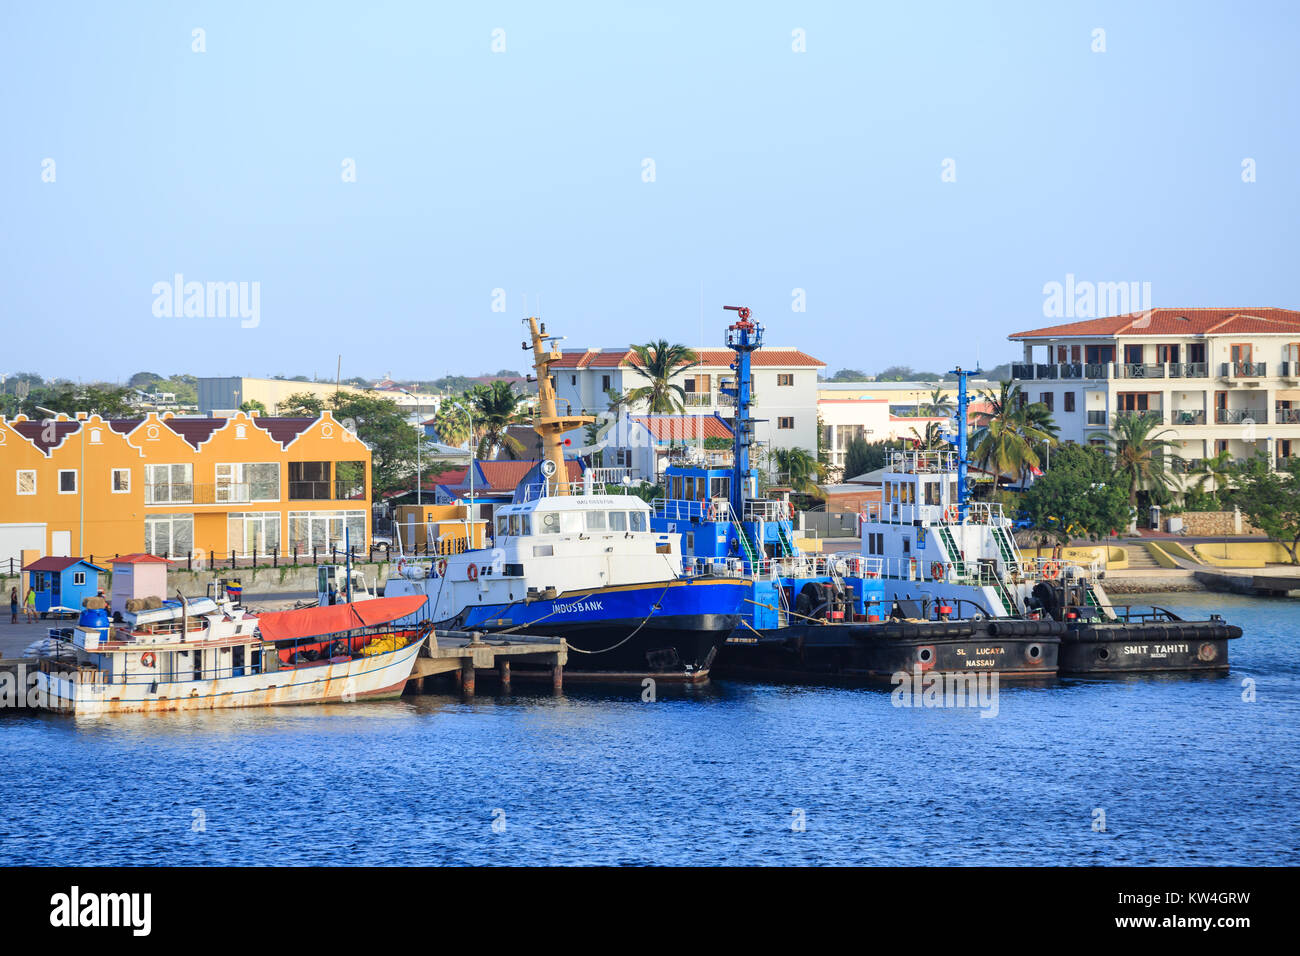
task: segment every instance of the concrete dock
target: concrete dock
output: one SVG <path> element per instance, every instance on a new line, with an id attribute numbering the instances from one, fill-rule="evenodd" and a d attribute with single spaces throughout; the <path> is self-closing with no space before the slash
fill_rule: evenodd
<path id="1" fill-rule="evenodd" d="M 530 668 L 518 676 L 523 677 L 548 676 L 554 690 L 559 691 L 563 685 L 563 668 L 567 661 L 567 643 L 552 638 L 522 636 L 498 637 L 475 632 L 437 630 L 431 635 L 416 660 L 408 686 L 420 690 L 429 688 L 430 680 L 444 674 L 454 674 L 459 690 L 466 696 L 474 696 L 477 670 L 491 671 L 504 688 L 508 688 L 514 676 L 511 664 L 517 662 Z"/>

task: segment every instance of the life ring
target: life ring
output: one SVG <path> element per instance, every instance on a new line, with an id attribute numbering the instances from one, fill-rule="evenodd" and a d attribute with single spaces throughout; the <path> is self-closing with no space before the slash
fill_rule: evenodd
<path id="1" fill-rule="evenodd" d="M 435 568 L 436 572 L 440 577 L 445 575 L 447 568 L 447 562 L 445 558 L 440 558 L 436 563 Z"/>
<path id="2" fill-rule="evenodd" d="M 1043 577 L 1047 580 L 1054 580 L 1059 577 L 1062 569 L 1061 563 L 1056 561 L 1047 561 L 1042 566 L 1042 571 Z"/>
<path id="3" fill-rule="evenodd" d="M 947 510 L 947 520 L 951 523 L 956 523 L 959 519 L 959 508 L 955 505 L 951 505 Z"/>
<path id="4" fill-rule="evenodd" d="M 404 557 L 398 559 L 397 570 L 400 577 L 406 565 L 406 561 Z"/>
<path id="5" fill-rule="evenodd" d="M 467 566 L 467 577 L 469 581 L 475 581 L 478 576 L 478 566 L 472 563 Z"/>
<path id="6" fill-rule="evenodd" d="M 937 580 L 945 579 L 945 567 L 943 563 L 939 561 L 933 561 L 930 567 L 931 578 Z"/>
<path id="7" fill-rule="evenodd" d="M 153 668 L 155 665 L 156 660 L 155 655 L 151 652 L 144 652 L 141 657 L 141 662 L 144 667 Z"/>

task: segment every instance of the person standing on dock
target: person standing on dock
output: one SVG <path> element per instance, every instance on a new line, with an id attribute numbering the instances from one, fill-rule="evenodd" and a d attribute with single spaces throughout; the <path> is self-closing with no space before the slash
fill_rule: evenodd
<path id="1" fill-rule="evenodd" d="M 37 621 L 36 602 L 36 595 L 35 590 L 29 587 L 24 600 L 24 606 L 25 618 L 28 623 L 33 623 Z"/>
<path id="2" fill-rule="evenodd" d="M 19 600 L 16 586 L 11 588 L 10 598 L 11 612 L 11 624 L 18 624 Z"/>

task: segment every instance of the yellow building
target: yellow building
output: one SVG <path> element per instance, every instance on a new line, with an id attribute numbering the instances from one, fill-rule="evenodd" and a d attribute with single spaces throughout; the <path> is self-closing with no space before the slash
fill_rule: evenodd
<path id="1" fill-rule="evenodd" d="M 229 418 L 186 418 L 151 413 L 141 419 L 109 420 L 82 415 L 44 421 L 0 418 L 0 562 L 33 548 L 49 555 L 107 556 L 141 551 L 175 557 L 212 555 L 291 554 L 343 546 L 345 527 L 358 550 L 368 545 L 370 529 L 370 450 L 326 411 L 318 419 L 250 417 L 241 413 Z"/>

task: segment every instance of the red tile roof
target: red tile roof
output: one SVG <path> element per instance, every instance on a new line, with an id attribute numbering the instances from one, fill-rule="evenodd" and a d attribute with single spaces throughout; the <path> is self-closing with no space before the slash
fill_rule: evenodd
<path id="1" fill-rule="evenodd" d="M 1121 335 L 1300 334 L 1300 311 L 1276 308 L 1158 308 L 1124 315 L 1085 320 L 1015 333 L 1008 337 L 1012 340 L 1031 338 L 1074 336 L 1093 337 L 1113 337 Z"/>
<path id="2" fill-rule="evenodd" d="M 534 461 L 477 461 L 478 474 L 487 482 L 487 488 L 482 490 L 501 492 L 513 492 L 519 483 L 538 462 Z M 581 463 L 575 460 L 566 460 L 567 482 L 579 482 L 582 476 Z M 468 488 L 468 482 L 463 482 L 458 488 Z"/>
<path id="3" fill-rule="evenodd" d="M 74 565 L 84 563 L 97 570 L 105 570 L 85 561 L 80 557 L 42 557 L 23 567 L 23 571 L 43 571 L 60 572 Z"/>
<path id="4" fill-rule="evenodd" d="M 112 560 L 113 564 L 169 563 L 166 559 L 155 555 L 144 553 L 131 553 L 133 554 L 121 555 Z"/>
<path id="5" fill-rule="evenodd" d="M 674 415 L 643 415 L 633 416 L 633 420 L 647 428 L 657 442 L 696 440 L 703 438 L 719 438 L 732 439 L 733 431 L 725 421 L 715 414 L 708 416 Z"/>

